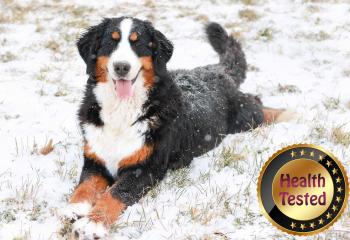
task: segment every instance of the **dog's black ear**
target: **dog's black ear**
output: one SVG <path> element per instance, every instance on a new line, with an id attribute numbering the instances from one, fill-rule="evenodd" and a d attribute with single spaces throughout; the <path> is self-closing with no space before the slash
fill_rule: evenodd
<path id="1" fill-rule="evenodd" d="M 151 35 L 152 40 L 151 41 L 149 46 L 152 48 L 153 54 L 153 60 L 156 65 L 165 66 L 166 66 L 166 64 L 170 59 L 173 53 L 173 44 L 159 31 L 154 28 L 151 22 L 145 21 L 146 28 L 147 28 Z"/>
<path id="2" fill-rule="evenodd" d="M 86 69 L 86 73 L 90 75 L 93 71 L 96 62 L 97 52 L 100 46 L 101 40 L 103 36 L 106 27 L 110 20 L 111 19 L 104 19 L 101 23 L 95 26 L 88 28 L 86 32 L 82 34 L 78 41 L 77 42 L 77 47 L 80 55 L 86 64 L 87 68 Z"/>
<path id="3" fill-rule="evenodd" d="M 154 28 L 153 42 L 155 50 L 154 53 L 156 62 L 157 61 L 161 61 L 159 62 L 167 63 L 170 59 L 173 53 L 173 44 L 159 31 L 155 29 Z"/>

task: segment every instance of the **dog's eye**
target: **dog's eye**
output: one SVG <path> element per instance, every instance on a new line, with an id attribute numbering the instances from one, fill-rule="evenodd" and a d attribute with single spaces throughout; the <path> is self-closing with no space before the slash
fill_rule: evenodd
<path id="1" fill-rule="evenodd" d="M 120 33 L 116 31 L 114 32 L 112 32 L 112 39 L 116 40 L 120 40 Z"/>

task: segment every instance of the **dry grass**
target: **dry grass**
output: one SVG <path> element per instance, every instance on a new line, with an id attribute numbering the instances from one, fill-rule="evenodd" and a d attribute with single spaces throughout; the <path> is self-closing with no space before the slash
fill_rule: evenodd
<path id="1" fill-rule="evenodd" d="M 16 220 L 16 214 L 14 210 L 10 208 L 8 209 L 3 210 L 5 211 L 0 212 L 0 222 L 3 223 L 9 223 Z"/>
<path id="2" fill-rule="evenodd" d="M 180 169 L 179 169 L 171 173 L 173 174 L 169 175 L 171 176 L 171 181 L 169 181 L 175 185 L 175 186 L 179 188 L 183 188 L 190 185 L 192 182 L 190 178 L 189 177 L 189 168 L 185 167 Z"/>
<path id="3" fill-rule="evenodd" d="M 7 51 L 8 52 L 4 52 L 6 53 L 0 55 L 0 62 L 1 62 L 5 63 L 10 62 L 17 59 L 17 56 L 16 55 L 12 53 Z"/>
<path id="4" fill-rule="evenodd" d="M 340 144 L 346 147 L 350 146 L 350 131 L 345 130 L 345 124 L 332 127 L 328 127 L 323 123 L 315 123 L 313 127 L 311 128 L 310 132 L 310 136 L 316 139 L 325 139 L 329 141 L 330 140 L 336 144 Z"/>
<path id="5" fill-rule="evenodd" d="M 239 17 L 247 21 L 256 21 L 259 17 L 255 11 L 251 9 L 243 9 L 245 10 L 240 10 L 238 14 L 239 14 Z"/>
<path id="6" fill-rule="evenodd" d="M 248 5 L 256 5 L 258 2 L 258 0 L 240 0 L 243 4 Z"/>
<path id="7" fill-rule="evenodd" d="M 217 188 L 217 187 L 211 189 L 210 197 L 204 201 L 197 202 L 190 205 L 185 211 L 179 214 L 184 214 L 189 216 L 192 221 L 200 223 L 202 225 L 207 225 L 211 221 L 216 218 L 220 217 L 221 218 L 233 213 L 232 202 L 233 196 L 229 196 L 227 189 Z"/>
<path id="8" fill-rule="evenodd" d="M 284 85 L 278 84 L 278 91 L 281 93 L 299 93 L 301 92 L 299 88 L 295 85 L 290 85 L 288 84 Z"/>
<path id="9" fill-rule="evenodd" d="M 155 0 L 145 0 L 143 4 L 145 7 L 153 9 L 157 6 L 156 5 L 154 1 Z"/>
<path id="10" fill-rule="evenodd" d="M 58 231 L 59 236 L 63 237 L 65 239 L 73 239 L 71 235 L 73 228 L 73 222 L 69 219 L 62 219 L 61 222 L 61 227 Z"/>
<path id="11" fill-rule="evenodd" d="M 27 178 L 27 179 L 22 180 L 21 185 L 17 187 L 16 186 L 15 193 L 16 197 L 14 199 L 17 204 L 22 204 L 26 202 L 28 200 L 30 200 L 34 202 L 37 200 L 37 196 L 42 185 L 41 181 L 38 177 L 36 180 Z"/>
<path id="12" fill-rule="evenodd" d="M 255 72 L 259 72 L 260 71 L 259 67 L 256 66 L 248 63 L 248 71 Z"/>
<path id="13" fill-rule="evenodd" d="M 68 95 L 68 92 L 64 89 L 59 89 L 55 92 L 54 96 L 57 97 L 63 97 Z"/>
<path id="14" fill-rule="evenodd" d="M 332 110 L 339 109 L 340 105 L 340 99 L 338 98 L 331 97 L 327 97 L 323 100 L 322 104 L 323 102 L 324 107 L 328 110 Z"/>
<path id="15" fill-rule="evenodd" d="M 349 1 L 347 0 L 303 0 L 304 3 L 349 3 Z"/>
<path id="16" fill-rule="evenodd" d="M 40 149 L 40 153 L 43 155 L 47 155 L 48 154 L 54 150 L 53 140 L 51 139 L 50 138 L 49 142 L 48 142 Z"/>
<path id="17" fill-rule="evenodd" d="M 346 77 L 350 77 L 350 69 L 347 69 L 343 71 L 343 75 Z"/>
<path id="18" fill-rule="evenodd" d="M 197 14 L 199 15 L 196 15 L 194 19 L 197 21 L 199 21 L 203 23 L 205 23 L 209 22 L 209 19 L 207 15 L 201 14 Z"/>
<path id="19" fill-rule="evenodd" d="M 54 161 L 56 166 L 56 170 L 53 172 L 58 175 L 62 181 L 66 181 L 67 179 L 73 182 L 75 182 L 78 174 L 78 166 L 76 165 L 69 167 L 66 165 L 66 160 L 64 159 L 58 159 Z"/>
<path id="20" fill-rule="evenodd" d="M 321 31 L 314 33 L 305 32 L 301 32 L 296 34 L 296 38 L 303 38 L 308 40 L 319 41 L 317 42 L 328 40 L 332 37 L 331 36 L 330 34 L 326 32 L 321 30 Z"/>
<path id="21" fill-rule="evenodd" d="M 53 51 L 54 52 L 59 52 L 60 48 L 60 46 L 58 42 L 54 40 L 51 40 L 47 41 L 44 45 L 44 47 Z"/>
<path id="22" fill-rule="evenodd" d="M 350 144 L 350 132 L 344 130 L 344 125 L 339 126 L 335 127 L 334 127 L 331 134 L 332 139 L 334 143 L 344 145 L 346 147 L 348 147 Z"/>
<path id="23" fill-rule="evenodd" d="M 315 123 L 311 129 L 310 130 L 310 136 L 314 138 L 319 139 L 326 138 L 328 133 L 328 129 L 326 128 L 324 124 L 319 123 Z"/>
<path id="24" fill-rule="evenodd" d="M 214 164 L 215 170 L 219 171 L 224 168 L 227 167 L 233 168 L 233 169 L 237 170 L 238 173 L 243 173 L 243 167 L 240 162 L 240 161 L 245 159 L 245 156 L 241 153 L 236 153 L 234 149 L 228 147 L 224 147 L 219 154 L 215 160 Z"/>

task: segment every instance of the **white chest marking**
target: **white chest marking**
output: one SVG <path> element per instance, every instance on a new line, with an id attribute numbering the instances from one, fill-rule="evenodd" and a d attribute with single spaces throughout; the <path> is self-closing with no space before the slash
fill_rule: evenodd
<path id="1" fill-rule="evenodd" d="M 97 127 L 91 124 L 84 124 L 85 138 L 86 139 L 91 151 L 104 161 L 105 165 L 112 175 L 116 174 L 117 170 L 118 162 L 141 148 L 144 144 L 145 139 L 144 134 L 148 128 L 148 124 L 145 122 L 133 124 L 142 113 L 142 106 L 147 97 L 146 90 L 143 86 L 142 76 L 138 78 L 134 85 L 135 89 L 133 97 L 126 100 L 119 99 L 116 95 L 112 81 L 108 81 L 105 83 L 98 83 L 94 91 L 97 99 L 101 107 L 100 116 L 105 125 L 101 127 Z"/>

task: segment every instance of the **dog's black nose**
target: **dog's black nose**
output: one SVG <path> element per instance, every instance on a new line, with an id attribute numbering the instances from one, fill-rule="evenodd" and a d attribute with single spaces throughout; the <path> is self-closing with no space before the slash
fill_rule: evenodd
<path id="1" fill-rule="evenodd" d="M 122 77 L 129 73 L 131 67 L 129 63 L 125 62 L 116 62 L 113 64 L 115 72 L 119 77 Z"/>

